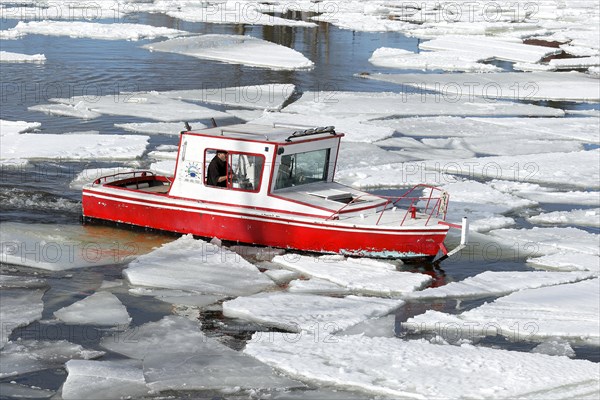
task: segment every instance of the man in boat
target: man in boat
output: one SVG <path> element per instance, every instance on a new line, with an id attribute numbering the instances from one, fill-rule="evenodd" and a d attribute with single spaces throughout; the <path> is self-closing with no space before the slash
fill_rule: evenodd
<path id="1" fill-rule="evenodd" d="M 227 158 L 227 151 L 223 150 L 217 150 L 217 153 L 211 161 L 208 168 L 207 175 L 207 184 L 213 186 L 223 187 L 227 187 L 227 175 L 228 171 Z"/>

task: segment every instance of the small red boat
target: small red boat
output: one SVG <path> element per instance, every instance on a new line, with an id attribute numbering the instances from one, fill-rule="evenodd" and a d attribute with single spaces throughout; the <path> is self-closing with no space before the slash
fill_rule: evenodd
<path id="1" fill-rule="evenodd" d="M 360 256 L 405 259 L 421 257 L 433 258 L 438 255 L 446 257 L 466 245 L 468 226 L 465 218 L 460 226 L 445 221 L 449 197 L 446 192 L 430 185 L 418 185 L 400 197 L 387 197 L 371 194 L 345 186 L 333 180 L 342 134 L 336 132 L 334 127 L 310 128 L 275 124 L 271 126 L 248 124 L 230 126 L 209 128 L 195 132 L 189 130 L 181 132 L 174 177 L 157 175 L 149 171 L 138 171 L 101 177 L 83 188 L 82 204 L 84 219 L 96 219 L 156 229 L 244 243 L 315 252 Z M 448 254 L 443 241 L 450 227 L 462 229 L 461 245 Z"/>

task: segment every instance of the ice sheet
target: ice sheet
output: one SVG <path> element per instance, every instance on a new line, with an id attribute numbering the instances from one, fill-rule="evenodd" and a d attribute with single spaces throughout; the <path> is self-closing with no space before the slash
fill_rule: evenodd
<path id="1" fill-rule="evenodd" d="M 116 127 L 124 129 L 124 130 L 139 133 L 152 134 L 179 135 L 181 131 L 185 129 L 184 122 L 148 122 L 144 123 L 131 123 L 115 124 Z M 193 129 L 202 129 L 207 128 L 207 126 L 197 121 L 193 122 L 189 122 Z"/>
<path id="2" fill-rule="evenodd" d="M 4 51 L 0 51 L 0 62 L 31 62 L 42 63 L 46 61 L 45 55 L 41 54 L 35 54 L 31 55 Z"/>
<path id="3" fill-rule="evenodd" d="M 560 191 L 556 189 L 544 187 L 537 184 L 533 184 L 524 182 L 520 182 L 496 180 L 492 180 L 490 183 L 493 187 L 503 192 L 511 193 L 517 196 L 541 203 L 565 204 L 569 204 L 587 206 L 594 206 L 600 204 L 600 193 L 597 191 Z"/>
<path id="4" fill-rule="evenodd" d="M 584 68 L 595 67 L 600 66 L 600 56 L 593 56 L 591 57 L 565 58 L 559 59 L 553 59 L 549 61 L 549 65 L 557 69 L 567 69 Z"/>
<path id="5" fill-rule="evenodd" d="M 384 74 L 364 75 L 365 78 L 390 82 L 398 84 L 404 87 L 415 87 L 420 97 L 427 96 L 426 89 L 438 92 L 438 98 L 453 99 L 458 102 L 471 102 L 478 98 L 488 100 L 488 106 L 493 105 L 489 101 L 494 99 L 531 100 L 561 100 L 583 102 L 600 102 L 600 95 L 596 89 L 598 83 L 597 79 L 583 73 L 573 72 L 533 72 L 529 73 L 513 72 L 479 74 L 475 73 L 453 74 Z"/>
<path id="6" fill-rule="evenodd" d="M 210 244 L 201 240 L 196 240 L 190 235 L 186 235 L 146 255 L 139 257 L 128 266 L 123 273 L 131 284 L 150 287 L 183 290 L 199 293 L 233 296 L 245 295 L 259 292 L 275 286 L 274 282 L 263 274 L 254 266 L 235 253 L 225 248 Z"/>
<path id="7" fill-rule="evenodd" d="M 51 398 L 55 393 L 54 391 L 43 389 L 33 386 L 27 386 L 18 384 L 14 381 L 11 383 L 0 383 L 0 393 L 8 398 L 31 399 L 44 399 Z"/>
<path id="8" fill-rule="evenodd" d="M 0 136 L 14 135 L 29 132 L 41 127 L 41 123 L 37 122 L 16 121 L 12 121 L 0 119 Z"/>
<path id="9" fill-rule="evenodd" d="M 350 294 L 350 290 L 344 287 L 323 279 L 314 278 L 310 279 L 298 279 L 291 282 L 288 286 L 288 290 L 290 293 L 323 295 L 346 295 Z"/>
<path id="10" fill-rule="evenodd" d="M 28 110 L 33 111 L 37 111 L 51 115 L 73 117 L 87 120 L 97 118 L 101 115 L 100 113 L 93 111 L 83 102 L 79 102 L 75 104 L 42 104 L 28 107 Z"/>
<path id="11" fill-rule="evenodd" d="M 311 115 L 334 115 L 338 118 L 363 115 L 363 119 L 370 119 L 394 116 L 434 116 L 438 115 L 475 116 L 563 116 L 565 112 L 553 108 L 505 102 L 498 102 L 488 99 L 481 99 L 471 96 L 445 96 L 441 93 L 427 93 L 413 90 L 413 93 L 369 92 L 344 92 L 340 91 L 304 92 L 301 98 L 283 109 L 284 112 Z M 412 90 L 408 82 L 420 82 L 426 79 L 432 80 L 439 75 L 443 77 L 447 75 L 431 74 L 421 75 L 401 74 L 399 83 L 404 84 L 407 89 Z M 360 75 L 366 78 L 379 79 L 382 75 Z M 475 77 L 497 75 L 495 74 L 474 74 Z M 454 76 L 464 76 L 470 74 L 459 74 Z M 473 79 L 477 82 L 482 78 Z"/>
<path id="12" fill-rule="evenodd" d="M 97 168 L 85 169 L 79 173 L 77 175 L 71 182 L 69 186 L 73 189 L 82 189 L 84 185 L 91 183 L 97 179 L 101 177 L 121 173 L 126 173 L 134 171 L 134 169 L 126 167 L 112 167 L 108 168 Z"/>
<path id="13" fill-rule="evenodd" d="M 156 162 L 150 164 L 150 170 L 160 175 L 174 176 L 176 163 L 174 160 L 163 160 Z"/>
<path id="14" fill-rule="evenodd" d="M 377 395 L 398 398 L 430 399 L 434 398 L 455 399 L 474 398 L 497 399 L 532 398 L 572 398 L 598 394 L 598 371 L 596 363 L 559 357 L 470 346 L 435 345 L 424 341 L 405 341 L 394 338 L 370 338 L 363 336 L 336 336 L 333 342 L 316 340 L 307 334 L 290 341 L 286 334 L 276 333 L 272 337 L 262 340 L 258 333 L 246 347 L 245 352 L 278 369 L 312 384 L 332 386 L 339 389 L 359 389 L 371 396 Z"/>
<path id="15" fill-rule="evenodd" d="M 403 69 L 437 70 L 471 72 L 498 72 L 503 70 L 495 66 L 478 62 L 487 58 L 474 53 L 469 53 L 448 51 L 430 52 L 414 53 L 407 50 L 383 47 L 378 49 L 374 52 L 369 60 L 373 65 L 390 68 Z"/>
<path id="16" fill-rule="evenodd" d="M 232 318 L 239 318 L 296 333 L 301 336 L 309 332 L 314 335 L 323 334 L 331 334 L 349 327 L 368 319 L 384 316 L 405 303 L 401 300 L 349 296 L 342 298 L 280 292 L 273 293 L 261 293 L 247 297 L 240 297 L 223 303 L 223 315 Z"/>
<path id="17" fill-rule="evenodd" d="M 37 284 L 26 278 L 18 277 L 11 277 L 10 282 L 7 282 L 7 278 L 3 276 L 0 292 L 1 299 L 0 304 L 0 319 L 2 322 L 0 329 L 0 350 L 8 343 L 10 336 L 15 329 L 21 327 L 26 326 L 32 322 L 41 319 L 44 306 L 42 299 L 45 289 L 38 288 L 44 281 Z M 29 288 L 33 285 L 33 289 Z"/>
<path id="18" fill-rule="evenodd" d="M 299 387 L 304 385 L 284 377 L 276 375 L 271 368 L 208 337 L 201 332 L 199 324 L 182 317 L 168 316 L 156 322 L 150 322 L 114 336 L 104 338 L 101 343 L 103 347 L 132 358 L 143 360 L 144 376 L 149 387 L 155 391 L 174 390 L 211 390 L 236 391 L 242 389 L 280 388 Z M 135 340 L 121 340 L 124 338 L 135 338 Z"/>
<path id="19" fill-rule="evenodd" d="M 5 160 L 10 159 L 49 159 L 72 160 L 130 160 L 141 156 L 144 152 L 148 143 L 149 137 L 138 135 L 110 135 L 74 133 L 70 134 L 28 134 L 4 136 L 2 140 L 2 146 L 0 152 L 0 158 Z"/>
<path id="20" fill-rule="evenodd" d="M 146 385 L 143 373 L 141 362 L 136 360 L 97 361 L 85 360 L 71 360 L 66 363 L 68 375 L 62 389 L 62 396 L 63 400 L 95 399 L 103 399 L 110 400 L 120 398 L 136 398 L 148 395 L 149 389 Z"/>
<path id="21" fill-rule="evenodd" d="M 54 224 L 26 224 L 11 222 L 6 222 L 1 225 L 0 233 L 1 245 L 0 261 L 4 263 L 19 265 L 53 271 L 58 271 L 86 267 L 121 263 L 131 257 L 145 251 L 145 245 L 142 241 L 133 242 L 125 235 L 121 237 L 115 235 L 115 230 L 109 228 Z"/>
<path id="22" fill-rule="evenodd" d="M 128 325 L 132 320 L 128 313 L 126 308 L 115 295 L 109 292 L 97 292 L 89 296 L 66 307 L 64 307 L 54 312 L 55 317 L 68 324 L 79 325 L 98 325 L 103 326 L 124 325 Z"/>
<path id="23" fill-rule="evenodd" d="M 531 223 L 538 224 L 547 224 L 560 225 L 565 224 L 570 225 L 591 226 L 600 228 L 600 208 L 593 209 L 579 209 L 568 211 L 557 211 L 546 213 L 541 213 L 527 218 Z"/>
<path id="24" fill-rule="evenodd" d="M 181 290 L 163 289 L 153 289 L 138 287 L 129 289 L 129 292 L 134 295 L 143 296 L 152 296 L 161 301 L 177 305 L 183 305 L 203 308 L 223 300 L 225 296 L 195 294 L 191 292 Z"/>
<path id="25" fill-rule="evenodd" d="M 538 257 L 530 258 L 526 261 L 533 266 L 539 268 L 567 271 L 578 270 L 591 271 L 597 274 L 600 274 L 600 257 L 596 255 L 570 252 L 565 251 L 565 252 L 554 253 Z"/>
<path id="26" fill-rule="evenodd" d="M 485 297 L 489 296 L 502 295 L 521 290 L 576 282 L 594 277 L 596 273 L 588 272 L 554 272 L 532 271 L 486 271 L 477 275 L 458 282 L 451 282 L 443 286 L 432 288 L 428 288 L 418 292 L 408 293 L 403 297 L 412 299 L 416 298 L 421 299 L 444 298 Z"/>
<path id="27" fill-rule="evenodd" d="M 516 341 L 545 339 L 557 337 L 576 342 L 582 342 L 597 346 L 600 345 L 600 321 L 598 317 L 600 310 L 600 280 L 596 278 L 574 283 L 522 290 L 483 305 L 455 316 L 448 316 L 456 320 L 449 323 L 446 314 L 430 310 L 425 313 L 409 319 L 404 325 L 411 330 L 440 332 L 451 329 L 464 335 L 501 335 Z"/>
<path id="28" fill-rule="evenodd" d="M 71 21 L 35 21 L 25 22 L 21 21 L 13 28 L 8 29 L 7 35 L 15 35 L 20 36 L 31 34 L 58 36 L 68 36 L 74 38 L 85 38 L 109 40 L 130 40 L 151 39 L 161 37 L 172 37 L 187 34 L 187 32 L 169 28 L 138 24 L 122 23 L 102 24 L 93 22 Z"/>
<path id="29" fill-rule="evenodd" d="M 351 293 L 379 296 L 396 296 L 421 289 L 431 281 L 431 277 L 424 274 L 397 271 L 395 265 L 375 260 L 346 258 L 337 256 L 327 256 L 315 257 L 291 255 L 277 256 L 272 261 L 278 263 L 291 270 L 310 277 L 314 277 L 327 280 L 349 289 Z"/>
<path id="30" fill-rule="evenodd" d="M 278 70 L 308 69 L 313 67 L 314 63 L 298 52 L 290 48 L 248 36 L 208 34 L 207 35 L 175 38 L 142 46 L 152 51 L 158 51 L 182 54 L 194 57 L 224 62 Z"/>
<path id="31" fill-rule="evenodd" d="M 34 107 L 45 107 L 47 111 L 52 112 L 52 106 L 62 110 L 72 108 L 91 111 L 96 115 L 101 114 L 131 116 L 166 122 L 181 121 L 181 116 L 185 115 L 189 120 L 215 118 L 230 118 L 229 114 L 206 107 L 179 100 L 169 97 L 161 92 L 132 92 L 130 93 L 120 93 L 116 95 L 110 95 L 94 97 L 88 96 L 78 96 L 67 99 L 49 99 L 52 101 L 62 103 L 58 105 L 46 105 Z M 80 117 L 74 113 L 74 117 Z M 179 129 L 183 130 L 183 124 Z"/>
<path id="32" fill-rule="evenodd" d="M 106 353 L 102 351 L 86 350 L 80 345 L 63 340 L 55 341 L 19 340 L 20 341 L 10 342 L 4 347 L 0 353 L 0 378 L 15 376 L 51 368 L 61 367 L 63 363 L 71 359 L 89 359 L 98 358 Z"/>
<path id="33" fill-rule="evenodd" d="M 504 40 L 497 38 L 482 36 L 457 36 L 447 35 L 432 40 L 420 43 L 419 48 L 426 50 L 446 51 L 464 53 L 472 53 L 477 56 L 486 59 L 492 58 L 509 61 L 529 63 L 535 63 L 547 56 L 561 52 L 560 49 L 548 47 L 529 45 L 518 42 Z"/>

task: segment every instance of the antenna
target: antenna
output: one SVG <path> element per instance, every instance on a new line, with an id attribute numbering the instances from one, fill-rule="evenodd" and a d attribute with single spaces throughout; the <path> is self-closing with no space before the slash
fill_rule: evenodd
<path id="1" fill-rule="evenodd" d="M 184 126 L 187 131 L 190 131 L 192 129 L 189 123 L 190 122 L 185 121 L 187 122 L 184 122 Z"/>

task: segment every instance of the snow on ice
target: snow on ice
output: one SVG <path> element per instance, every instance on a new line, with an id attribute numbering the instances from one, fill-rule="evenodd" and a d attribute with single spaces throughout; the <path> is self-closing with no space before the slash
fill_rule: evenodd
<path id="1" fill-rule="evenodd" d="M 143 360 L 144 377 L 149 388 L 156 391 L 173 390 L 217 390 L 236 391 L 242 389 L 282 388 L 303 387 L 303 384 L 275 374 L 269 367 L 244 354 L 231 349 L 212 338 L 207 337 L 200 329 L 200 325 L 183 317 L 168 316 L 156 322 L 150 322 L 123 333 L 118 333 L 113 336 L 104 338 L 101 343 L 103 347 L 131 358 Z M 128 337 L 135 337 L 135 340 L 122 340 Z"/>
<path id="2" fill-rule="evenodd" d="M 352 259 L 339 256 L 327 256 L 315 257 L 291 255 L 277 256 L 272 261 L 281 264 L 286 268 L 304 275 L 327 280 L 346 288 L 353 293 L 377 296 L 396 296 L 421 289 L 427 285 L 431 280 L 430 276 L 423 274 L 397 271 L 396 266 L 391 264 L 375 260 L 365 259 Z"/>
<path id="3" fill-rule="evenodd" d="M 164 27 L 157 27 L 148 25 L 125 23 L 120 23 L 104 24 L 92 22 L 70 21 L 48 21 L 42 21 L 18 22 L 16 26 L 7 30 L 6 35 L 20 37 L 28 34 L 32 34 L 58 36 L 68 36 L 74 38 L 85 38 L 109 40 L 131 40 L 135 41 L 143 39 L 151 39 L 161 37 L 173 37 L 187 34 L 187 32 Z"/>
<path id="4" fill-rule="evenodd" d="M 148 254 L 139 257 L 130 264 L 123 274 L 131 284 L 140 286 L 184 290 L 198 294 L 202 293 L 229 296 L 238 296 L 256 293 L 275 286 L 274 282 L 262 273 L 253 265 L 246 261 L 239 255 L 225 248 L 214 245 L 201 240 L 196 240 L 190 235 L 186 235 Z"/>
<path id="5" fill-rule="evenodd" d="M 181 37 L 142 46 L 152 51 L 160 51 L 186 55 L 206 59 L 224 62 L 278 70 L 308 69 L 313 67 L 314 63 L 298 52 L 287 47 L 249 36 L 231 35 L 207 34 L 207 35 L 188 37 Z"/>
<path id="6" fill-rule="evenodd" d="M 486 271 L 477 275 L 458 282 L 451 282 L 443 286 L 432 288 L 428 288 L 418 292 L 408 293 L 402 297 L 413 299 L 447 298 L 484 297 L 496 295 L 502 295 L 521 290 L 576 282 L 594 277 L 597 274 L 589 272 L 554 272 L 532 271 Z"/>
<path id="7" fill-rule="evenodd" d="M 545 224 L 562 225 L 566 224 L 571 225 L 588 226 L 600 228 L 600 208 L 595 208 L 593 209 L 580 209 L 568 211 L 557 211 L 545 213 L 541 213 L 537 215 L 528 217 L 528 221 L 535 224 Z"/>
<path id="8" fill-rule="evenodd" d="M 457 315 L 451 315 L 431 310 L 407 320 L 402 326 L 414 331 L 432 331 L 440 333 L 449 332 L 456 334 L 483 336 L 490 335 L 501 335 L 515 341 L 547 339 L 556 337 L 579 343 L 586 343 L 596 346 L 600 345 L 600 323 L 598 316 L 600 309 L 600 280 L 596 278 L 573 283 L 521 290 Z"/>
<path id="9" fill-rule="evenodd" d="M 42 298 L 46 289 L 46 283 L 42 280 L 18 276 L 0 275 L 0 293 L 1 297 L 0 306 L 0 319 L 2 322 L 0 329 L 0 350 L 6 345 L 13 330 L 20 327 L 25 326 L 34 321 L 41 319 L 44 306 Z"/>
<path id="10" fill-rule="evenodd" d="M 12 52 L 0 51 L 0 62 L 31 62 L 42 63 L 46 61 L 46 57 L 42 54 L 36 54 L 32 55 L 16 53 Z"/>
<path id="11" fill-rule="evenodd" d="M 438 70 L 472 72 L 498 72 L 502 70 L 499 67 L 479 62 L 487 59 L 487 57 L 472 53 L 443 51 L 415 53 L 401 49 L 381 47 L 374 52 L 369 60 L 373 65 L 390 68 L 403 69 Z"/>
<path id="12" fill-rule="evenodd" d="M 123 325 L 127 325 L 131 320 L 126 308 L 115 295 L 109 292 L 97 292 L 89 296 L 66 307 L 60 309 L 54 312 L 55 317 L 68 324 L 79 325 L 98 325 L 102 326 Z"/>
<path id="13" fill-rule="evenodd" d="M 20 134 L 32 131 L 41 127 L 41 123 L 37 122 L 16 121 L 12 121 L 0 119 L 0 136 L 6 136 Z"/>
<path id="14" fill-rule="evenodd" d="M 247 297 L 240 297 L 223 303 L 223 314 L 228 317 L 242 319 L 293 332 L 311 332 L 329 334 L 342 330 L 368 319 L 380 317 L 388 314 L 405 303 L 401 300 L 397 300 L 368 297 L 348 296 L 343 298 L 280 292 L 262 293 Z"/>
<path id="15" fill-rule="evenodd" d="M 396 398 L 435 398 L 454 399 L 475 398 L 498 399 L 531 398 L 577 398 L 597 396 L 599 380 L 597 364 L 592 362 L 545 355 L 493 349 L 468 345 L 456 346 L 430 344 L 425 341 L 405 341 L 395 338 L 356 336 L 335 336 L 333 340 L 316 339 L 310 335 L 299 335 L 293 340 L 289 340 L 289 334 L 274 333 L 267 337 L 262 333 L 256 333 L 254 338 L 246 345 L 245 352 L 291 376 L 316 385 L 325 385 L 339 389 L 360 390 L 372 395 Z"/>

